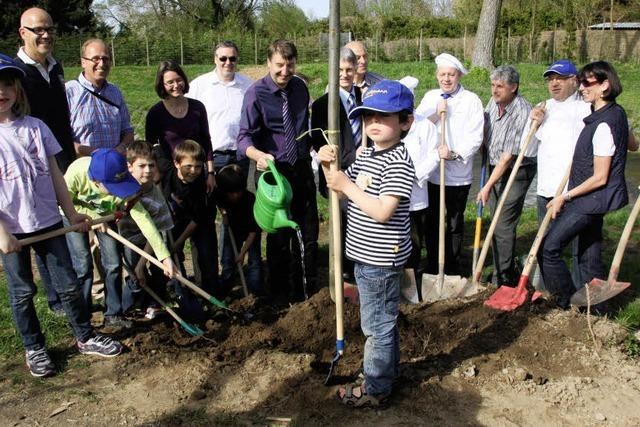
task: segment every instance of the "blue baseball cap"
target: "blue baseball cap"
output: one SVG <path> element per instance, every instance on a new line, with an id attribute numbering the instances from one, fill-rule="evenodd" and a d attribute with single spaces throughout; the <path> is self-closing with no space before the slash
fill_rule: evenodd
<path id="1" fill-rule="evenodd" d="M 14 59 L 4 54 L 0 54 L 0 72 L 7 70 L 10 70 L 17 73 L 19 77 L 25 77 L 25 72 L 15 63 Z"/>
<path id="2" fill-rule="evenodd" d="M 122 199 L 126 199 L 134 195 L 140 191 L 140 185 L 130 173 L 129 173 L 125 157 L 113 149 L 101 148 L 92 152 L 91 159 L 88 171 L 88 175 L 91 180 L 99 182 L 105 186 L 110 194 Z"/>
<path id="3" fill-rule="evenodd" d="M 563 59 L 555 62 L 543 73 L 543 77 L 546 77 L 551 74 L 557 74 L 561 76 L 569 76 L 578 74 L 576 66 L 569 60 Z"/>
<path id="4" fill-rule="evenodd" d="M 355 108 L 349 113 L 349 119 L 354 118 L 360 115 L 364 110 L 368 110 L 387 113 L 397 113 L 401 111 L 413 112 L 414 97 L 411 91 L 404 85 L 398 81 L 390 80 L 382 80 L 368 89 L 363 96 L 362 105 Z"/>

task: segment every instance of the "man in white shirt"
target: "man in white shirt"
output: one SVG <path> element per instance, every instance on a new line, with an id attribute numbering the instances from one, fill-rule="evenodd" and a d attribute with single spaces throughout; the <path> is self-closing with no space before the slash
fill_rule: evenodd
<path id="1" fill-rule="evenodd" d="M 207 111 L 209 127 L 214 158 L 214 168 L 218 170 L 229 163 L 238 163 L 246 174 L 248 174 L 248 161 L 238 162 L 236 158 L 237 141 L 242 104 L 245 92 L 252 83 L 251 79 L 237 72 L 237 66 L 239 58 L 239 52 L 235 43 L 231 41 L 223 41 L 216 46 L 214 53 L 215 70 L 198 77 L 191 82 L 189 90 L 186 96 L 200 101 L 204 104 Z"/>
<path id="2" fill-rule="evenodd" d="M 571 61 L 563 59 L 555 62 L 543 73 L 551 99 L 546 100 L 544 108 L 538 107 L 531 110 L 531 118 L 541 123 L 535 134 L 537 144 L 532 143 L 526 156 L 537 156 L 537 198 L 538 220 L 540 223 L 546 214 L 546 205 L 554 197 L 558 187 L 571 164 L 574 150 L 578 137 L 584 127 L 583 119 L 591 113 L 590 104 L 583 101 L 578 91 L 577 70 L 575 66 Z M 574 284 L 580 284 L 579 270 L 577 266 L 577 244 L 575 240 L 572 244 L 572 263 L 577 268 L 572 268 Z M 533 285 L 538 288 L 544 288 L 537 268 L 533 281 Z M 528 125 L 522 135 L 528 134 Z"/>
<path id="3" fill-rule="evenodd" d="M 441 129 L 440 112 L 446 112 L 446 145 L 438 148 L 440 157 L 446 160 L 445 173 L 446 232 L 445 239 L 445 274 L 460 275 L 459 260 L 463 237 L 464 221 L 464 212 L 473 177 L 472 172 L 473 159 L 483 140 L 484 115 L 482 103 L 477 95 L 467 90 L 460 83 L 460 79 L 468 72 L 456 57 L 446 53 L 437 56 L 435 60 L 437 67 L 436 76 L 440 89 L 428 90 L 414 114 L 416 122 L 426 117 Z M 428 188 L 429 208 L 427 232 L 425 237 L 428 254 L 427 273 L 437 274 L 439 191 L 440 178 L 437 172 L 428 178 Z"/>

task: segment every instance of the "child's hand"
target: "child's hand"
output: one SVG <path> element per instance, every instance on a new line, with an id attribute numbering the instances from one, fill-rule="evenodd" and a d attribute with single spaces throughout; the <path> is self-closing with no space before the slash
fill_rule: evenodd
<path id="1" fill-rule="evenodd" d="M 80 214 L 76 212 L 69 217 L 69 222 L 73 225 L 79 224 L 83 224 L 83 227 L 80 228 L 76 231 L 79 232 L 85 233 L 89 231 L 90 227 L 90 223 L 91 219 L 88 215 Z"/>
<path id="2" fill-rule="evenodd" d="M 146 268 L 145 263 L 140 263 L 136 266 L 135 271 L 135 275 L 138 281 L 141 285 L 141 286 L 145 286 L 146 284 Z"/>
<path id="3" fill-rule="evenodd" d="M 164 274 L 168 277 L 174 279 L 178 273 L 178 271 L 171 257 L 168 257 L 161 261 L 164 266 Z"/>
<path id="4" fill-rule="evenodd" d="M 328 144 L 323 146 L 322 146 L 318 152 L 318 157 L 317 155 L 318 160 L 326 166 L 330 163 L 336 161 L 336 148 L 332 145 Z"/>
<path id="5" fill-rule="evenodd" d="M 94 226 L 94 229 L 95 231 L 107 234 L 109 229 L 109 227 L 107 223 L 101 223 Z"/>
<path id="6" fill-rule="evenodd" d="M 246 253 L 242 251 L 240 251 L 234 261 L 235 261 L 236 264 L 240 264 L 241 267 L 244 263 L 244 261 L 246 254 Z"/>
<path id="7" fill-rule="evenodd" d="M 343 192 L 347 185 L 351 182 L 347 176 L 341 171 L 329 171 L 329 173 L 325 175 L 327 184 L 327 187 L 335 191 Z"/>
<path id="8" fill-rule="evenodd" d="M 19 242 L 14 235 L 5 231 L 2 228 L 0 231 L 0 251 L 5 254 L 8 254 L 14 252 L 19 252 L 22 248 Z"/>

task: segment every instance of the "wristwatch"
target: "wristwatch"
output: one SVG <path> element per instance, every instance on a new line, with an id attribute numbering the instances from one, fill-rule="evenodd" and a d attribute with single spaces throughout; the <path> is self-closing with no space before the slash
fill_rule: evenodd
<path id="1" fill-rule="evenodd" d="M 459 154 L 452 150 L 449 151 L 450 160 L 456 160 L 460 157 Z"/>
<path id="2" fill-rule="evenodd" d="M 563 194 L 563 200 L 566 202 L 570 202 L 572 199 L 572 197 L 569 192 Z"/>
<path id="3" fill-rule="evenodd" d="M 210 171 L 208 171 L 208 175 L 213 175 L 215 176 L 216 174 L 214 170 Z"/>

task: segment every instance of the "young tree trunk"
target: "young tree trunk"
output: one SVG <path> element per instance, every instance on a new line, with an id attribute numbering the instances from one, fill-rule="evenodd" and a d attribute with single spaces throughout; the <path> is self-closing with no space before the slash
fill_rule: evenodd
<path id="1" fill-rule="evenodd" d="M 483 0 L 483 3 L 478 24 L 472 61 L 472 66 L 484 68 L 489 70 L 493 68 L 493 55 L 494 43 L 502 1 L 503 0 Z"/>

